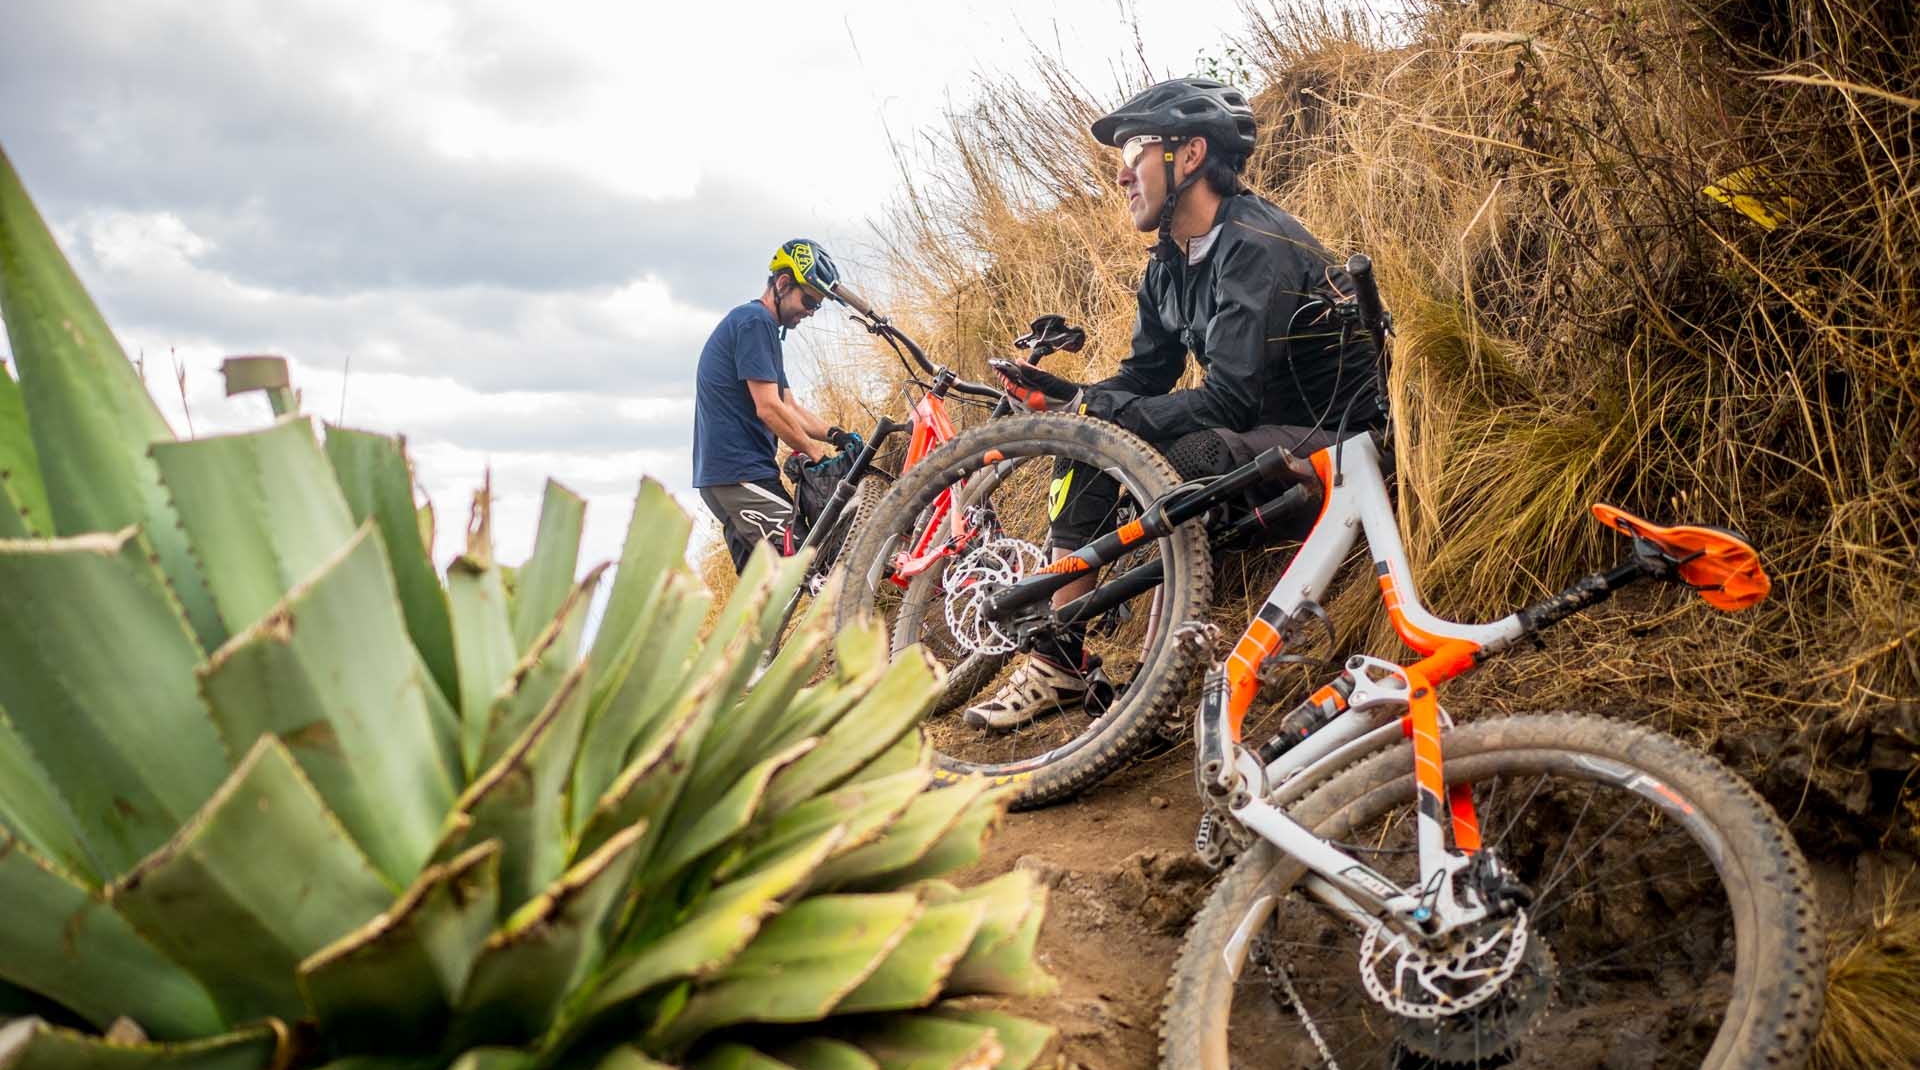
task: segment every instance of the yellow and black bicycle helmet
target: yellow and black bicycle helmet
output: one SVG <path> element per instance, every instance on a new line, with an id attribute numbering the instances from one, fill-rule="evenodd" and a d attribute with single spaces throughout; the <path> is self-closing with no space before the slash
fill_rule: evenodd
<path id="1" fill-rule="evenodd" d="M 769 266 L 770 273 L 786 272 L 797 282 L 824 297 L 836 297 L 832 289 L 840 279 L 837 266 L 823 248 L 812 239 L 796 238 L 785 243 L 774 253 Z"/>

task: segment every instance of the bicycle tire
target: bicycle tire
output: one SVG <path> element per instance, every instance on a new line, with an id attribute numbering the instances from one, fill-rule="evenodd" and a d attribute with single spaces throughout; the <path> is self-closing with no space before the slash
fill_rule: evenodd
<path id="1" fill-rule="evenodd" d="M 1178 634 L 1180 624 L 1204 617 L 1211 588 L 1211 562 L 1203 526 L 1192 520 L 1159 541 L 1169 579 L 1160 587 L 1162 618 L 1170 624 L 1153 631 L 1132 684 L 1119 699 L 1071 744 L 1013 762 L 973 763 L 937 753 L 936 776 L 947 781 L 978 773 L 999 784 L 1016 784 L 1015 809 L 1030 809 L 1073 796 L 1110 775 L 1155 739 L 1160 725 L 1204 662 Z M 991 451 L 1013 456 L 1047 450 L 1091 460 L 1136 482 L 1139 494 L 1154 499 L 1179 486 L 1178 477 L 1162 455 L 1135 436 L 1108 422 L 1064 414 L 1022 414 L 997 419 L 958 435 L 901 476 L 881 502 L 873 521 L 847 550 L 848 580 L 843 585 L 836 620 L 843 626 L 870 615 L 876 585 L 892 582 L 879 574 L 899 535 L 909 531 L 943 489 L 982 467 Z"/>
<path id="2" fill-rule="evenodd" d="M 854 534 L 869 526 L 875 511 L 891 483 L 890 477 L 876 471 L 871 471 L 861 478 L 849 503 L 835 538 L 819 550 L 816 568 L 821 575 L 828 573 L 837 562 L 840 554 Z"/>
<path id="3" fill-rule="evenodd" d="M 1504 768 L 1588 769 L 1610 762 L 1615 770 L 1592 776 L 1659 806 L 1651 792 L 1676 792 L 1717 835 L 1722 849 L 1701 848 L 1729 899 L 1734 952 L 1726 1012 L 1700 1065 L 1713 1070 L 1755 1067 L 1783 1070 L 1804 1065 L 1820 1020 L 1824 989 L 1823 940 L 1814 907 L 1809 869 L 1783 824 L 1754 790 L 1719 763 L 1660 733 L 1588 716 L 1560 714 L 1497 719 L 1458 728 L 1446 736 L 1445 768 L 1449 782 L 1490 780 Z M 1219 883 L 1190 926 L 1166 999 L 1160 1052 L 1165 1070 L 1230 1070 L 1229 1033 L 1237 975 L 1253 965 L 1255 938 L 1280 916 L 1278 902 L 1299 903 L 1287 893 L 1305 873 L 1305 866 L 1263 841 L 1240 858 Z M 1413 796 L 1411 744 L 1397 744 L 1338 774 L 1290 810 L 1290 816 L 1325 839 L 1365 838 L 1355 830 Z M 1534 1020 L 1491 1065 L 1506 1065 L 1531 1038 L 1539 1045 L 1514 1065 L 1585 1066 L 1576 1048 L 1535 1033 L 1543 1024 Z M 1283 1020 L 1299 1004 L 1274 1000 L 1281 1008 L 1265 1012 Z M 1252 918 L 1268 901 L 1276 902 L 1271 917 Z M 1502 817 L 1489 809 L 1481 817 L 1491 829 Z M 1301 1030 L 1294 1044 L 1324 1044 Z M 1671 821 L 1700 842 L 1689 821 Z M 1623 767 L 1639 784 L 1619 783 Z M 1263 1035 L 1262 1051 L 1281 1046 Z"/>

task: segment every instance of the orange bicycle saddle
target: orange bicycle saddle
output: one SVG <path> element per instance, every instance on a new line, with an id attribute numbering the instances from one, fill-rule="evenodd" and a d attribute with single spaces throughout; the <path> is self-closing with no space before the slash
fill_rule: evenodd
<path id="1" fill-rule="evenodd" d="M 1609 527 L 1650 541 L 1675 560 L 1680 579 L 1700 593 L 1708 604 L 1725 611 L 1740 611 L 1761 602 L 1769 592 L 1772 584 L 1761 565 L 1758 552 L 1744 537 L 1728 529 L 1696 525 L 1659 526 L 1618 508 L 1596 503 L 1591 509 L 1598 520 Z"/>

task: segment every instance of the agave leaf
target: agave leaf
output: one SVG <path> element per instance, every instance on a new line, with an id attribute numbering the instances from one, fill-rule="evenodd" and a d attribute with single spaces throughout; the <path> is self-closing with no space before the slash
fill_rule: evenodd
<path id="1" fill-rule="evenodd" d="M 880 1064 L 860 1049 L 844 1041 L 823 1037 L 809 1037 L 775 1048 L 775 1055 L 796 1070 L 880 1070 Z"/>
<path id="2" fill-rule="evenodd" d="M 909 869 L 954 830 L 989 787 L 985 779 L 976 777 L 914 798 L 902 814 L 876 840 L 829 862 L 819 873 L 817 887 L 840 888 L 878 879 Z M 903 884 L 904 880 L 887 883 Z"/>
<path id="3" fill-rule="evenodd" d="M 244 1070 L 260 1070 L 274 1065 L 286 1039 L 286 1030 L 276 1022 L 253 1027 L 189 1042 L 123 1044 L 53 1026 L 35 1018 L 26 1018 L 0 1028 L 0 1066 L 10 1070 Z"/>
<path id="4" fill-rule="evenodd" d="M 640 639 L 641 612 L 664 576 L 675 569 L 684 569 L 684 556 L 692 521 L 661 483 L 649 477 L 641 481 L 628 527 L 623 551 L 590 658 L 603 671 L 620 660 L 621 653 Z M 596 676 L 595 695 L 602 690 Z"/>
<path id="5" fill-rule="evenodd" d="M 205 565 L 207 582 L 229 634 L 265 616 L 297 582 L 316 571 L 353 536 L 355 525 L 338 484 L 306 418 L 289 416 L 267 430 L 155 444 L 151 451 L 199 560 Z"/>
<path id="6" fill-rule="evenodd" d="M 136 523 L 147 531 L 162 571 L 173 588 L 200 642 L 210 650 L 226 635 L 148 451 L 149 444 L 174 437 L 115 338 L 35 210 L 8 158 L 0 151 L 0 319 L 6 323 L 55 534 L 117 531 Z"/>
<path id="7" fill-rule="evenodd" d="M 985 916 L 985 904 L 961 901 L 926 907 L 903 941 L 872 974 L 835 1007 L 835 1014 L 893 1011 L 928 1006 L 939 997 L 948 972 L 969 947 Z"/>
<path id="8" fill-rule="evenodd" d="M 523 1049 L 506 1047 L 487 1047 L 473 1049 L 464 1053 L 451 1066 L 448 1070 L 528 1070 L 535 1065 L 535 1058 Z"/>
<path id="9" fill-rule="evenodd" d="M 893 745 L 919 722 L 935 696 L 936 679 L 930 657 L 914 648 L 894 662 L 876 684 L 827 731 L 821 746 L 784 772 L 773 784 L 768 806 L 775 811 L 786 809 L 837 785 Z"/>
<path id="10" fill-rule="evenodd" d="M 655 1061 L 631 1046 L 623 1045 L 607 1053 L 595 1067 L 595 1070 L 675 1070 L 668 1065 Z"/>
<path id="11" fill-rule="evenodd" d="M 636 746 L 644 753 L 662 742 L 656 737 L 674 708 L 673 700 L 686 682 L 682 667 L 692 659 L 699 629 L 711 604 L 711 595 L 691 577 L 672 572 L 663 576 L 653 599 L 639 614 L 636 637 L 622 664 L 610 673 L 596 663 L 589 677 L 596 682 L 569 793 L 571 808 L 569 827 L 578 833 L 590 820 L 595 804 L 612 784 Z"/>
<path id="12" fill-rule="evenodd" d="M 533 554 L 519 571 L 516 595 L 513 606 L 513 630 L 515 650 L 526 651 L 558 613 L 573 585 L 586 506 L 584 499 L 551 479 L 546 487 Z"/>
<path id="13" fill-rule="evenodd" d="M 430 558 L 431 539 L 422 539 L 413 499 L 412 478 L 403 439 L 328 425 L 324 448 L 356 524 L 373 519 L 381 531 L 411 638 L 439 691 L 445 696 L 458 697 L 459 682 L 448 601 Z"/>
<path id="14" fill-rule="evenodd" d="M 677 709 L 667 717 L 664 729 L 620 774 L 598 801 L 577 837 L 571 854 L 576 856 L 592 850 L 618 830 L 641 820 L 662 823 L 678 794 L 698 743 L 719 705 L 717 673 L 680 698 Z"/>
<path id="15" fill-rule="evenodd" d="M 99 886 L 108 875 L 87 849 L 69 804 L 7 717 L 4 709 L 0 709 L 0 832 L 10 832 L 42 856 L 73 873 L 85 877 L 90 885 Z"/>
<path id="16" fill-rule="evenodd" d="M 5 591 L 6 611 L 0 614 L 0 704 L 49 777 L 66 792 L 80 835 L 103 872 L 121 872 L 160 844 L 206 800 L 227 773 L 227 760 L 213 724 L 192 683 L 192 671 L 202 655 L 143 538 L 130 528 L 113 535 L 99 534 L 46 541 L 0 542 L 0 591 Z"/>
<path id="17" fill-rule="evenodd" d="M 796 695 L 818 666 L 825 642 L 824 624 L 795 635 L 751 689 L 743 701 L 726 715 L 727 731 L 708 734 L 702 746 L 687 790 L 688 804 L 698 808 L 727 789 L 763 751 L 767 740 L 778 736 L 777 727 L 789 713 Z"/>
<path id="18" fill-rule="evenodd" d="M 165 957 L 92 890 L 46 863 L 17 841 L 0 834 L 0 902 L 7 904 L 7 919 L 0 926 L 0 978 L 56 1000 L 103 1030 L 120 1015 L 131 1015 L 153 1035 L 169 1039 L 209 1035 L 222 1029 L 222 1020 L 210 994 L 193 977 Z"/>
<path id="19" fill-rule="evenodd" d="M 967 806 L 956 823 L 927 851 L 910 865 L 890 875 L 888 883 L 893 884 L 940 876 L 974 864 L 982 857 L 987 839 L 1003 818 L 1017 790 L 1011 784 L 990 789 Z M 958 785 L 944 790 L 957 790 Z"/>
<path id="20" fill-rule="evenodd" d="M 309 957 L 299 968 L 301 990 L 335 1051 L 348 1052 L 434 1049 L 445 1034 L 455 1001 L 498 918 L 499 843 L 489 840 L 443 865 L 428 866 L 398 902 L 363 927 Z"/>
<path id="21" fill-rule="evenodd" d="M 925 768 L 908 770 L 888 777 L 851 785 L 808 801 L 777 815 L 765 830 L 762 838 L 740 857 L 721 870 L 721 876 L 749 872 L 797 843 L 814 837 L 834 826 L 845 826 L 848 832 L 837 853 L 842 854 L 875 840 L 931 782 L 931 772 Z"/>
<path id="22" fill-rule="evenodd" d="M 815 740 L 804 740 L 766 759 L 743 774 L 728 792 L 712 804 L 689 805 L 685 798 L 676 808 L 665 835 L 659 839 L 656 854 L 647 860 L 647 886 L 659 887 L 688 864 L 732 839 L 749 825 L 758 811 L 768 784 L 775 774 L 809 752 L 817 745 Z"/>
<path id="23" fill-rule="evenodd" d="M 601 951 L 599 933 L 606 916 L 616 908 L 636 862 L 643 826 L 637 825 L 620 832 L 518 912 L 489 941 L 475 963 L 461 998 L 453 1034 L 469 1042 L 518 1043 L 532 1040 L 548 1028 L 572 986 Z"/>
<path id="24" fill-rule="evenodd" d="M 306 1012 L 294 979 L 299 962 L 387 908 L 394 893 L 337 822 L 279 739 L 265 735 L 203 808 L 174 839 L 109 888 L 108 899 L 142 934 L 201 980 L 230 1022 L 268 1016 L 294 1020 Z"/>
<path id="25" fill-rule="evenodd" d="M 691 914 L 668 930 L 618 955 L 603 972 L 598 985 L 589 991 L 581 1008 L 580 1021 L 639 997 L 667 982 L 708 976 L 735 959 L 759 932 L 766 920 L 781 908 L 783 898 L 803 888 L 809 876 L 835 847 L 843 833 L 834 828 L 796 847 L 749 875 L 717 887 Z"/>
<path id="26" fill-rule="evenodd" d="M 1054 1028 L 1010 1014 L 986 1008 L 960 1008 L 944 1004 L 930 1009 L 929 1014 L 934 1017 L 993 1029 L 1005 1051 L 996 1070 L 1030 1070 L 1048 1053 L 1058 1032 Z"/>
<path id="27" fill-rule="evenodd" d="M 881 1016 L 848 1037 L 876 1060 L 884 1070 L 988 1070 L 998 1065 L 1006 1050 L 991 1026 L 920 1014 Z"/>
<path id="28" fill-rule="evenodd" d="M 302 581 L 267 615 L 223 646 L 199 672 L 205 697 L 233 753 L 244 753 L 263 733 L 280 737 L 336 816 L 393 886 L 402 886 L 419 871 L 434 847 L 442 820 L 455 796 L 452 771 L 446 768 L 417 663 L 412 651 L 381 541 L 369 521 L 313 576 Z"/>
<path id="29" fill-rule="evenodd" d="M 1046 890 L 1026 870 L 1017 870 L 980 886 L 958 893 L 952 901 L 972 901 L 985 905 L 983 921 L 970 946 L 948 975 L 945 991 L 947 995 L 1045 995 L 1054 990 L 1054 981 L 1035 963 L 1034 952 L 1045 910 Z M 927 894 L 929 901 L 940 902 L 939 894 Z"/>
<path id="30" fill-rule="evenodd" d="M 587 666 L 582 662 L 564 677 L 546 707 L 488 771 L 472 784 L 455 805 L 457 811 L 471 816 L 471 826 L 443 841 L 436 853 L 441 858 L 466 845 L 492 837 L 503 841 L 500 905 L 505 912 L 517 908 L 564 869 L 567 850 L 560 790 L 577 735 L 585 699 L 583 681 Z"/>
<path id="31" fill-rule="evenodd" d="M 0 363 L 0 538 L 44 537 L 52 533 L 52 522 L 20 388 L 8 371 L 4 363 Z"/>
<path id="32" fill-rule="evenodd" d="M 859 770 L 847 781 L 850 785 L 893 776 L 905 771 L 931 768 L 934 752 L 923 731 L 910 731 Z"/>
<path id="33" fill-rule="evenodd" d="M 795 561 L 800 558 L 778 559 L 764 542 L 757 547 L 727 600 L 718 613 L 687 674 L 692 679 L 702 678 L 717 667 L 727 668 L 729 682 L 722 687 L 729 694 L 738 695 L 743 691 L 770 639 L 760 631 L 758 624 L 776 593 L 773 583 L 777 560 Z"/>
<path id="34" fill-rule="evenodd" d="M 916 894 L 898 893 L 855 896 L 816 896 L 804 899 L 767 923 L 758 936 L 738 957 L 695 990 L 681 1013 L 656 1026 L 652 1036 L 668 1048 L 678 1048 L 719 1027 L 747 1021 L 776 1022 L 811 1021 L 825 1016 L 878 968 L 906 936 L 924 909 Z"/>
<path id="35" fill-rule="evenodd" d="M 598 566 L 567 594 L 558 612 L 538 634 L 488 708 L 485 736 L 481 751 L 481 767 L 493 764 L 546 706 L 565 678 L 582 666 L 576 657 L 586 616 L 595 589 L 606 566 Z M 567 724 L 565 738 L 554 743 L 567 749 L 563 760 L 569 768 L 579 740 L 582 721 L 576 720 Z M 588 695 L 580 693 L 578 709 L 583 719 Z"/>
<path id="36" fill-rule="evenodd" d="M 734 1043 L 723 1043 L 712 1048 L 691 1064 L 691 1070 L 796 1070 L 791 1065 L 740 1044 Z"/>
<path id="37" fill-rule="evenodd" d="M 470 532 L 469 552 L 456 559 L 447 569 L 447 586 L 459 683 L 455 695 L 462 720 L 461 753 L 465 770 L 483 769 L 481 753 L 486 741 L 491 709 L 496 695 L 509 678 L 519 660 L 513 643 L 507 596 L 500 569 L 492 563 L 486 528 L 489 507 L 484 491 L 476 496 L 477 531 Z"/>

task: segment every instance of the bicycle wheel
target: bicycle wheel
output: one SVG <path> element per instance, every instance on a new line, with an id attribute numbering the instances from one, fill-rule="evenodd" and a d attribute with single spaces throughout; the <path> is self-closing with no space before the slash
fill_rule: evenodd
<path id="1" fill-rule="evenodd" d="M 888 477 L 874 470 L 862 477 L 846 507 L 836 532 L 819 550 L 814 570 L 821 576 L 826 575 L 837 562 L 841 552 L 857 533 L 870 525 L 874 514 L 891 483 Z"/>
<path id="2" fill-rule="evenodd" d="M 1736 1068 L 1800 1066 L 1819 1021 L 1825 980 L 1808 871 L 1785 827 L 1753 790 L 1718 763 L 1661 734 L 1592 717 L 1560 715 L 1506 718 L 1462 727 L 1445 736 L 1446 780 L 1473 785 L 1485 844 L 1535 895 L 1522 925 L 1464 934 L 1482 940 L 1476 954 L 1370 953 L 1361 929 L 1294 888 L 1306 868 L 1262 841 L 1230 870 L 1194 921 L 1177 964 L 1162 1030 L 1163 1067 L 1191 1070 L 1278 1065 L 1364 1067 Z M 1334 778 L 1291 810 L 1294 818 L 1397 882 L 1417 879 L 1411 744 L 1386 749 Z"/>
<path id="3" fill-rule="evenodd" d="M 1046 558 L 1049 503 L 1055 459 L 1081 461 L 1115 477 L 1128 500 L 1148 503 L 1177 487 L 1178 479 L 1161 454 L 1115 425 L 1079 417 L 1051 414 L 1009 416 L 969 430 L 934 452 L 898 480 L 847 552 L 848 572 L 837 619 L 843 623 L 878 614 L 892 627 L 896 652 L 919 641 L 950 670 L 941 705 L 950 710 L 987 691 L 1014 657 L 1003 634 L 991 642 L 952 626 L 1013 575 L 1027 574 Z M 1127 684 L 1104 710 L 1065 709 L 1008 731 L 974 727 L 957 718 L 934 718 L 928 726 L 943 776 L 978 774 L 1019 785 L 1016 807 L 1033 807 L 1066 797 L 1100 780 L 1145 746 L 1201 664 L 1178 627 L 1205 614 L 1211 574 L 1204 531 L 1194 522 L 1148 545 L 1165 566 L 1166 581 L 1117 606 L 1088 628 L 1087 651 L 1099 658 L 1105 675 Z M 941 494 L 956 485 L 966 488 L 958 510 L 979 532 L 964 548 L 920 574 L 895 607 L 886 606 L 900 591 L 890 572 L 896 554 L 915 543 L 930 524 L 948 524 L 948 516 L 936 516 Z M 971 577 L 965 584 L 947 582 L 957 571 Z"/>

